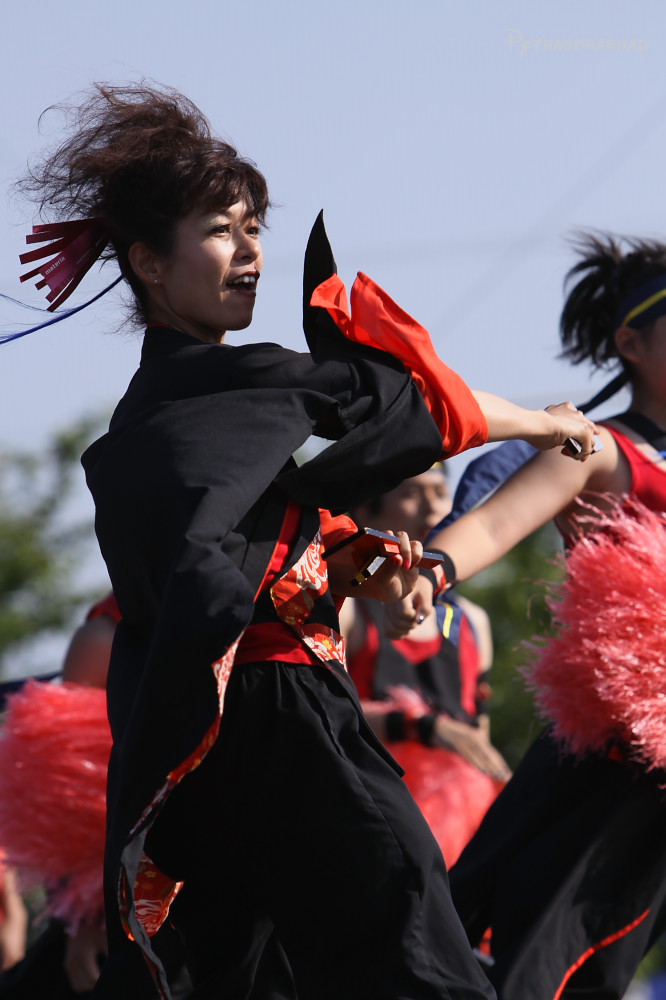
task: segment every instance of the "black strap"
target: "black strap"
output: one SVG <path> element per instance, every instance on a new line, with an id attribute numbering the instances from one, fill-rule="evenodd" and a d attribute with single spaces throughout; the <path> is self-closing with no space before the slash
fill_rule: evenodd
<path id="1" fill-rule="evenodd" d="M 663 456 L 666 455 L 666 431 L 656 425 L 651 419 L 640 413 L 633 411 L 629 411 L 614 418 L 639 434 L 657 451 Z"/>
<path id="2" fill-rule="evenodd" d="M 605 402 L 620 391 L 630 380 L 630 375 L 629 371 L 625 369 L 616 376 L 593 397 L 589 400 L 577 407 L 585 414 Z"/>
<path id="3" fill-rule="evenodd" d="M 455 565 L 451 557 L 443 550 L 429 546 L 428 545 L 427 551 L 441 555 L 442 559 L 441 567 L 443 571 L 446 583 L 450 586 L 453 586 L 456 581 L 456 570 Z"/>

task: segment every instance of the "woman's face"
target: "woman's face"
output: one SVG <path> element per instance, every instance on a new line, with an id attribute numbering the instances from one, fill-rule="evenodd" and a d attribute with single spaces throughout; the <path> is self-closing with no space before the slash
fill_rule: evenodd
<path id="1" fill-rule="evenodd" d="M 227 330 L 242 330 L 251 323 L 256 295 L 256 289 L 263 262 L 260 240 L 260 225 L 245 202 L 241 201 L 225 209 L 209 211 L 194 210 L 178 222 L 173 249 L 169 256 L 158 260 L 156 279 L 147 289 L 151 300 L 150 319 L 155 322 L 163 322 L 206 342 L 222 342 Z"/>
<path id="2" fill-rule="evenodd" d="M 405 530 L 412 539 L 424 540 L 428 535 L 450 511 L 452 503 L 451 493 L 444 473 L 438 469 L 432 469 L 424 473 L 406 480 L 393 490 L 382 496 L 380 513 L 375 516 L 375 525 L 369 525 L 382 529 Z"/>
<path id="3" fill-rule="evenodd" d="M 639 330 L 628 328 L 621 328 L 616 335 L 616 341 L 620 355 L 629 362 L 634 404 L 643 409 L 658 404 L 666 406 L 666 316 L 660 316 L 649 327 Z M 664 420 L 663 416 L 656 421 Z"/>
<path id="4" fill-rule="evenodd" d="M 643 349 L 644 353 L 644 367 L 654 378 L 657 383 L 657 390 L 662 398 L 666 381 L 666 316 L 661 316 L 654 323 L 651 329 L 643 335 L 644 341 Z"/>

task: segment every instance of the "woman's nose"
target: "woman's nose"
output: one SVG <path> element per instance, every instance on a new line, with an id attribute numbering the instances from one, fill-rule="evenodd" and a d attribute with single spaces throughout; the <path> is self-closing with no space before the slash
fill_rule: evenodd
<path id="1" fill-rule="evenodd" d="M 261 252 L 261 246 L 259 241 L 256 236 L 251 236 L 247 234 L 242 234 L 237 243 L 236 250 L 236 256 L 243 260 L 256 260 L 259 256 Z"/>
<path id="2" fill-rule="evenodd" d="M 437 498 L 425 492 L 422 497 L 421 506 L 424 513 L 429 514 L 434 512 L 437 508 Z"/>

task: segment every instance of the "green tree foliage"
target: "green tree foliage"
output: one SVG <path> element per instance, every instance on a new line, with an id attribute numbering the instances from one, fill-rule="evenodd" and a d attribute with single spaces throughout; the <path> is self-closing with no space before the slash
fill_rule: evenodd
<path id="1" fill-rule="evenodd" d="M 496 564 L 461 586 L 461 592 L 483 607 L 490 615 L 495 651 L 492 675 L 491 729 L 493 741 L 512 767 L 516 765 L 541 728 L 543 723 L 535 714 L 532 698 L 519 671 L 529 661 L 529 653 L 524 644 L 535 636 L 547 635 L 549 630 L 549 615 L 545 600 L 549 584 L 562 579 L 562 570 L 555 557 L 562 547 L 558 533 L 552 525 L 547 525 L 526 539 Z"/>
<path id="2" fill-rule="evenodd" d="M 0 453 L 0 677 L 6 669 L 9 656 L 24 648 L 30 640 L 48 633 L 57 633 L 71 627 L 74 615 L 91 594 L 77 589 L 73 578 L 88 544 L 93 541 L 92 523 L 72 523 L 66 516 L 75 485 L 80 482 L 80 456 L 99 425 L 99 419 L 83 419 L 75 426 L 57 434 L 49 444 L 44 454 L 21 452 Z"/>

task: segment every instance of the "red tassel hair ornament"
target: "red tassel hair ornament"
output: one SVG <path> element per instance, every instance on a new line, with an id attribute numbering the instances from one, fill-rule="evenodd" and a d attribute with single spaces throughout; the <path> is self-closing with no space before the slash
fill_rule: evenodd
<path id="1" fill-rule="evenodd" d="M 581 756 L 589 752 L 608 752 L 610 745 L 621 743 L 625 755 L 649 768 L 666 768 L 666 544 L 666 519 L 634 499 L 623 499 L 605 514 L 591 513 L 588 519 L 598 530 L 579 539 L 566 559 L 567 578 L 547 597 L 557 634 L 532 647 L 535 661 L 523 671 L 529 687 L 536 692 L 536 703 L 542 715 L 553 724 L 554 736 L 568 752 Z"/>
<path id="2" fill-rule="evenodd" d="M 49 302 L 48 311 L 53 311 L 66 300 L 77 287 L 87 272 L 99 258 L 109 240 L 108 232 L 99 219 L 85 219 L 33 226 L 33 233 L 26 236 L 26 244 L 43 243 L 48 244 L 20 255 L 20 261 L 23 265 L 47 258 L 51 259 L 20 276 L 21 282 L 40 276 L 35 288 L 41 289 L 48 286 L 49 290 L 46 297 Z"/>

